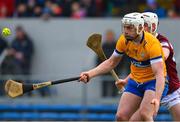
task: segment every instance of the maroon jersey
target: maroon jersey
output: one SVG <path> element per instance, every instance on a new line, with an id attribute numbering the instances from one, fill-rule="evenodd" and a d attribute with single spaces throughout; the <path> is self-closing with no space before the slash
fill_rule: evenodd
<path id="1" fill-rule="evenodd" d="M 174 52 L 173 48 L 171 44 L 166 37 L 165 37 L 160 34 L 158 34 L 156 38 L 160 41 L 162 47 L 164 48 L 168 48 L 170 52 L 169 56 L 165 62 L 166 64 L 167 72 L 169 79 L 169 92 L 168 92 L 169 94 L 173 92 L 179 88 L 180 88 L 180 81 L 177 74 L 178 74 L 176 68 L 176 64 L 174 56 Z"/>

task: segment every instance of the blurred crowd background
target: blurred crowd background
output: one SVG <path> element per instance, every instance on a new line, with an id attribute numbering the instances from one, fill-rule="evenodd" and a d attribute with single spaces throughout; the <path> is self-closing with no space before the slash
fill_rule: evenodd
<path id="1" fill-rule="evenodd" d="M 46 70 L 53 69 L 47 59 L 48 68 L 41 69 L 45 66 L 42 66 L 37 67 L 36 61 L 39 63 L 41 60 L 42 64 L 47 60 L 43 60 L 42 55 L 46 56 L 49 55 L 44 52 L 41 45 L 44 40 L 46 45 L 54 44 L 54 42 L 64 44 L 68 40 L 74 39 L 80 41 L 77 43 L 82 45 L 79 35 L 84 36 L 80 34 L 80 32 L 89 33 L 90 30 L 94 32 L 97 28 L 93 27 L 93 24 L 89 23 L 90 28 L 86 29 L 85 25 L 88 25 L 89 20 L 95 21 L 95 26 L 99 25 L 97 19 L 98 18 L 102 24 L 99 28 L 104 28 L 103 31 L 101 29 L 100 32 L 103 33 L 103 48 L 107 57 L 111 56 L 116 44 L 118 38 L 120 33 L 121 26 L 115 29 L 110 26 L 109 27 L 103 27 L 105 22 L 102 21 L 105 17 L 107 21 L 109 20 L 116 27 L 115 23 L 113 23 L 113 19 L 120 24 L 120 20 L 125 14 L 136 11 L 137 12 L 144 12 L 148 11 L 156 13 L 160 19 L 164 19 L 165 20 L 170 19 L 178 21 L 180 16 L 180 0 L 0 0 L 0 18 L 5 24 L 0 23 L 1 30 L 5 26 L 10 27 L 13 35 L 9 38 L 5 38 L 0 35 L 0 66 L 1 92 L 0 96 L 5 96 L 3 88 L 4 81 L 9 78 L 9 75 L 16 80 L 20 82 L 24 81 L 28 83 L 32 83 L 31 78 L 34 83 L 34 78 L 35 79 L 37 83 L 47 79 L 48 75 L 41 73 L 47 76 L 46 78 L 35 78 L 33 73 L 35 72 L 35 74 Z M 101 95 L 103 97 L 117 97 L 118 93 L 116 87 L 112 78 L 109 74 L 105 74 L 100 80 L 102 81 L 101 88 L 102 86 Z M 127 76 L 130 70 L 129 68 L 130 62 L 126 56 L 120 65 L 115 69 L 118 74 L 122 76 Z M 46 89 L 39 90 L 40 96 L 44 97 L 52 95 L 56 95 L 55 91 L 44 88 Z M 38 20 L 49 19 L 49 18 L 58 23 L 57 27 L 53 26 L 53 22 L 50 21 L 44 24 L 44 22 L 36 23 Z M 82 23 L 77 21 L 77 27 L 78 28 L 73 28 L 76 24 L 73 19 L 81 20 L 85 20 L 82 29 L 78 24 Z M 61 48 L 56 49 L 52 46 L 54 50 L 46 51 L 48 52 L 57 53 L 62 52 Z M 97 65 L 101 62 L 97 57 L 94 61 L 93 66 Z M 69 37 L 65 34 L 64 39 L 61 39 L 63 33 L 68 33 L 75 34 Z M 75 33 L 77 29 L 80 29 L 79 33 Z M 8 23 L 13 23 L 13 21 L 15 25 L 11 25 Z M 163 25 L 169 26 L 170 24 L 169 23 Z M 70 20 L 68 24 L 66 20 Z M 79 51 L 77 55 L 81 55 Z M 79 66 L 78 69 L 83 70 Z M 58 64 L 59 67 L 63 65 Z M 31 96 L 34 94 L 27 94 Z M 58 21 L 62 19 L 62 22 Z M 64 52 L 63 56 L 66 55 Z M 39 35 L 38 33 L 42 31 Z M 56 59 L 59 55 L 55 57 Z M 57 70 L 58 72 L 62 70 Z M 61 71 L 64 73 L 66 71 Z M 32 20 L 31 22 L 28 20 Z M 171 21 L 172 23 L 175 21 Z M 87 38 L 89 34 L 85 38 Z M 62 41 L 67 40 L 64 42 Z"/>
<path id="2" fill-rule="evenodd" d="M 137 12 L 144 12 L 148 11 L 156 13 L 160 19 L 165 19 L 169 18 L 179 20 L 180 16 L 180 0 L 0 0 L 0 19 L 5 20 L 12 21 L 15 17 L 18 24 L 12 27 L 13 31 L 13 35 L 11 39 L 0 37 L 0 72 L 2 81 L 1 84 L 1 93 L 0 95 L 4 96 L 3 84 L 6 79 L 11 75 L 18 81 L 23 81 L 31 83 L 30 77 L 35 75 L 31 75 L 32 71 L 33 72 L 31 67 L 37 67 L 32 69 L 38 70 L 37 66 L 32 66 L 33 60 L 41 60 L 39 59 L 35 59 L 33 56 L 40 52 L 37 48 L 37 41 L 42 40 L 49 40 L 43 37 L 48 34 L 52 42 L 47 42 L 47 44 L 52 43 L 54 39 L 58 41 L 56 33 L 53 37 L 48 27 L 46 34 L 40 34 L 40 38 L 35 36 L 37 32 L 33 29 L 35 28 L 38 29 L 36 25 L 30 25 L 37 20 L 46 19 L 52 18 L 52 21 L 56 19 L 61 20 L 65 23 L 69 24 L 66 20 L 73 20 L 71 21 L 72 24 L 74 19 L 83 20 L 93 20 L 90 18 L 109 19 L 119 19 L 128 13 L 136 11 Z M 103 48 L 107 57 L 111 56 L 116 44 L 120 32 L 118 32 L 112 28 L 107 27 L 103 31 Z M 101 95 L 104 97 L 114 97 L 118 96 L 116 87 L 113 80 L 109 74 L 105 74 L 101 79 L 103 81 L 101 85 L 102 86 Z M 130 62 L 125 55 L 125 57 L 121 64 L 115 69 L 118 74 L 124 76 L 128 75 Z M 45 90 L 39 90 L 41 96 L 56 95 L 50 92 L 47 87 Z M 55 29 L 50 25 L 54 25 L 50 22 L 46 22 L 44 26 L 52 27 L 55 33 L 61 30 L 65 31 L 66 30 L 57 28 Z M 95 61 L 94 66 L 98 65 L 101 62 L 98 58 L 93 61 Z M 42 31 L 43 26 L 40 26 L 38 31 Z M 69 29 L 73 28 L 74 24 L 70 25 Z M 6 25 L 11 26 L 8 21 Z M 78 28 L 82 31 L 85 28 Z M 27 20 L 32 20 L 32 22 L 27 22 Z M 39 25 L 43 25 L 43 20 Z M 92 29 L 92 31 L 96 30 L 97 28 Z M 5 25 L 1 24 L 1 28 Z M 42 73 L 42 69 L 38 71 Z M 22 19 L 22 26 L 20 23 Z M 67 27 L 63 24 L 64 28 Z M 119 30 L 122 27 L 118 27 Z M 78 35 L 74 35 L 75 38 Z M 58 37 L 61 41 L 61 37 Z M 22 77 L 16 77 L 18 76 L 24 76 Z M 25 75 L 25 81 L 23 78 Z M 91 31 L 90 27 L 88 30 Z M 72 31 L 69 33 L 73 34 Z M 38 83 L 39 79 L 36 80 Z M 62 36 L 59 32 L 58 34 Z M 120 24 L 120 20 L 118 24 Z"/>
<path id="3" fill-rule="evenodd" d="M 121 17 L 125 14 L 134 11 L 140 12 L 147 11 L 151 11 L 157 13 L 157 15 L 161 18 L 167 18 L 165 17 L 174 18 L 178 18 L 180 15 L 180 1 L 178 0 L 0 0 L 0 18 L 5 18 L 14 17 L 18 18 L 27 17 L 43 17 L 47 18 L 48 17 L 67 17 L 71 18 L 78 19 L 89 17 Z"/>
<path id="4" fill-rule="evenodd" d="M 175 57 L 177 62 L 177 68 L 180 73 L 180 51 L 178 47 L 180 44 L 179 38 L 180 16 L 180 0 L 0 0 L 0 31 L 4 27 L 9 27 L 13 34 L 6 38 L 0 35 L 0 120 L 82 120 L 99 120 L 114 121 L 118 102 L 121 95 L 119 94 L 112 77 L 109 73 L 93 79 L 90 83 L 86 85 L 82 83 L 76 82 L 67 83 L 37 90 L 34 91 L 14 99 L 9 98 L 4 92 L 4 84 L 7 79 L 12 79 L 22 83 L 34 83 L 67 78 L 79 75 L 80 72 L 87 70 L 100 64 L 100 60 L 86 45 L 87 38 L 93 33 L 98 33 L 102 34 L 102 47 L 107 57 L 111 56 L 114 50 L 118 38 L 121 33 L 121 18 L 126 14 L 132 12 L 144 12 L 148 11 L 156 13 L 160 19 L 159 32 L 168 37 L 168 38 L 174 47 L 176 53 Z M 124 78 L 130 73 L 130 62 L 126 55 L 125 55 L 122 61 L 115 70 L 118 75 L 122 78 Z M 160 115 L 155 120 L 163 121 L 172 119 L 166 108 L 161 108 Z"/>

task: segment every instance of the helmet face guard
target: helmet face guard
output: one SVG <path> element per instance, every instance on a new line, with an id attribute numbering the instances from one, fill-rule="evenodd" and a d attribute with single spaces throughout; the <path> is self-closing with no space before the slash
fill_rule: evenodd
<path id="1" fill-rule="evenodd" d="M 126 34 L 124 28 L 125 30 L 125 28 L 129 30 L 129 32 L 135 33 L 134 32 L 136 33 L 135 29 L 136 31 L 137 29 L 133 26 L 135 25 L 129 24 L 122 24 L 122 26 L 121 27 L 123 32 L 126 39 L 126 40 L 131 41 L 135 39 L 136 38 L 130 35 L 128 35 Z M 138 37 L 138 34 L 137 35 Z"/>
<path id="2" fill-rule="evenodd" d="M 147 23 L 149 28 L 150 28 L 150 33 L 154 33 L 152 34 L 156 33 L 158 25 L 158 18 L 157 14 L 150 12 L 144 12 L 143 14 L 142 12 L 143 18 L 145 23 Z M 155 27 L 153 31 L 153 28 L 153 24 L 155 24 Z"/>

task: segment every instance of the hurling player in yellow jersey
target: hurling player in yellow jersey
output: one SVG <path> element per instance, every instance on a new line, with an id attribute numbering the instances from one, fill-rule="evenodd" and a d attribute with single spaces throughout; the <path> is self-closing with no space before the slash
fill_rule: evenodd
<path id="1" fill-rule="evenodd" d="M 152 35 L 150 33 L 144 32 L 143 25 L 144 27 L 144 21 L 140 13 L 131 13 L 123 16 L 122 23 L 123 33 L 117 42 L 116 48 L 114 52 L 110 58 L 103 62 L 98 66 L 88 71 L 80 73 L 80 81 L 87 83 L 90 79 L 98 75 L 111 71 L 121 61 L 123 54 L 127 54 L 131 60 L 131 72 L 130 77 L 123 93 L 120 100 L 118 109 L 116 115 L 117 121 L 124 120 L 129 120 L 137 111 L 142 119 L 142 120 L 153 121 L 153 117 L 154 113 L 156 113 L 159 108 L 159 102 L 162 96 L 164 96 L 167 94 L 168 88 L 167 84 L 165 84 L 166 70 L 162 48 L 158 40 Z"/>

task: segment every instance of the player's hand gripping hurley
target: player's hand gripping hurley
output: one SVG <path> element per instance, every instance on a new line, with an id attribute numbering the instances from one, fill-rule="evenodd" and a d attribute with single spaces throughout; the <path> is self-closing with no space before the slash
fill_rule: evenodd
<path id="1" fill-rule="evenodd" d="M 107 59 L 102 48 L 101 43 L 102 38 L 101 34 L 93 34 L 88 38 L 87 45 L 87 46 L 93 50 L 102 61 L 105 61 Z M 110 72 L 116 82 L 117 80 L 118 82 L 119 78 L 115 72 L 116 71 L 112 70 Z M 123 85 L 121 89 L 119 89 L 120 91 L 120 93 L 124 91 L 124 88 Z"/>

